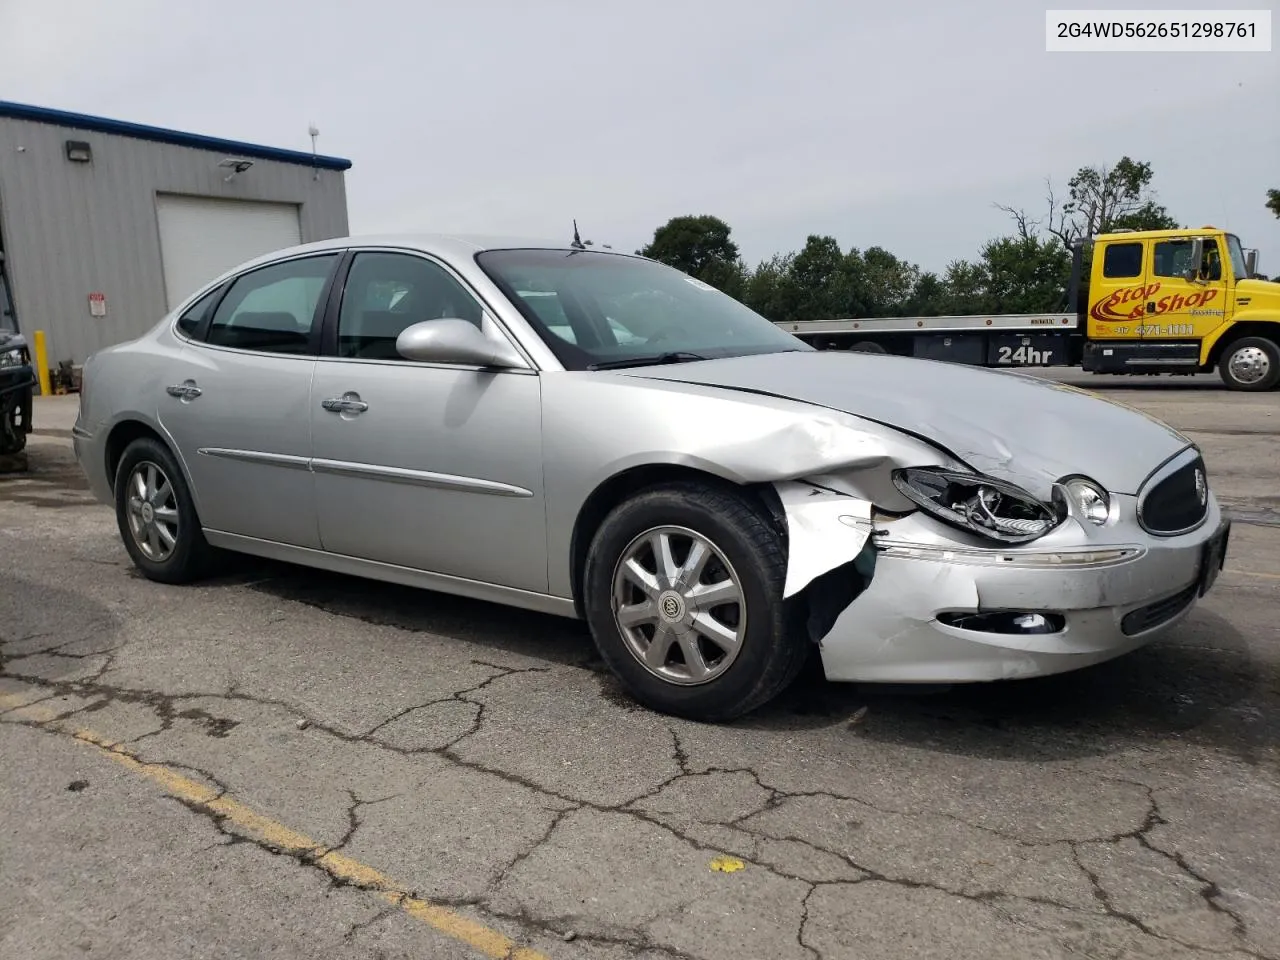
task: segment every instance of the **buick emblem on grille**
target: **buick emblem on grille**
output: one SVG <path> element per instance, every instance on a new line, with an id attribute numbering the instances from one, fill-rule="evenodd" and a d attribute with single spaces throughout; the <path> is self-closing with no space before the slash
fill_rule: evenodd
<path id="1" fill-rule="evenodd" d="M 1206 505 L 1207 499 L 1207 485 L 1205 475 L 1202 470 L 1198 469 L 1195 472 L 1195 482 L 1196 490 L 1199 502 L 1202 506 Z"/>

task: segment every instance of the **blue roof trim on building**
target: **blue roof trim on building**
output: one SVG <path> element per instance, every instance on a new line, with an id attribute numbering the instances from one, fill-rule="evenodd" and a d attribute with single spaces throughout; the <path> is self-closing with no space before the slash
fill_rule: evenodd
<path id="1" fill-rule="evenodd" d="M 319 155 L 199 135 L 185 132 L 0 100 L 0 117 L 7 117 L 125 136 L 152 141 L 264 159 L 341 171 L 349 169 L 353 162 L 343 158 Z"/>

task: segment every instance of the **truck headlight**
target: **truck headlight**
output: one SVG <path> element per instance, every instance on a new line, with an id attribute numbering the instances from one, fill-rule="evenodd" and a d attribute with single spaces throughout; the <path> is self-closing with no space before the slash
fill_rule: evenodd
<path id="1" fill-rule="evenodd" d="M 950 525 L 1001 543 L 1026 543 L 1043 536 L 1059 523 L 1063 517 L 1026 491 L 1012 484 L 979 474 L 967 474 L 936 467 L 898 469 L 891 475 L 898 490 L 933 516 Z"/>
<path id="2" fill-rule="evenodd" d="M 1099 485 L 1084 477 L 1071 477 L 1060 482 L 1059 489 L 1063 490 L 1080 517 L 1100 527 L 1106 523 L 1110 513 L 1110 502 L 1108 493 Z"/>
<path id="3" fill-rule="evenodd" d="M 25 347 L 17 347 L 3 350 L 0 350 L 0 367 L 22 366 L 28 363 Z"/>

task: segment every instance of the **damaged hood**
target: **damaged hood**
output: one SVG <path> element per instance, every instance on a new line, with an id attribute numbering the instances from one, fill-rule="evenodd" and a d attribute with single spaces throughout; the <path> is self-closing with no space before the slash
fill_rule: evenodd
<path id="1" fill-rule="evenodd" d="M 1047 499 L 1053 482 L 1069 474 L 1087 475 L 1114 493 L 1134 494 L 1155 469 L 1191 442 L 1166 424 L 1145 414 L 1078 389 L 1024 375 L 969 367 L 961 364 L 842 351 L 805 351 L 720 359 L 626 370 L 624 376 L 702 385 L 773 396 L 813 404 L 887 425 L 938 445 L 979 471 L 1015 483 L 1037 496 Z"/>

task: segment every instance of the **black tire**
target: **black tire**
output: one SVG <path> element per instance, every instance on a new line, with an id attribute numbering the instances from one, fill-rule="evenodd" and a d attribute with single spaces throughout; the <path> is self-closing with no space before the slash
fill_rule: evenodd
<path id="1" fill-rule="evenodd" d="M 887 352 L 884 347 L 879 344 L 872 341 L 858 341 L 851 346 L 850 350 L 854 352 L 858 352 L 878 354 L 886 354 Z"/>
<path id="2" fill-rule="evenodd" d="M 164 444 L 150 437 L 142 437 L 130 443 L 121 456 L 114 479 L 114 490 L 118 528 L 126 549 L 135 565 L 150 580 L 169 584 L 184 584 L 197 580 L 211 571 L 215 553 L 205 538 L 184 476 L 175 458 Z M 177 518 L 177 532 L 174 543 L 165 557 L 159 559 L 147 556 L 134 535 L 130 519 L 131 479 L 137 467 L 156 466 L 170 487 Z"/>
<path id="3" fill-rule="evenodd" d="M 1249 336 L 1234 341 L 1226 346 L 1222 352 L 1218 363 L 1220 377 L 1229 389 L 1240 391 L 1257 392 L 1273 390 L 1280 384 L 1280 346 L 1274 341 L 1263 337 Z M 1241 350 L 1260 351 L 1267 369 L 1265 375 L 1255 380 L 1242 380 L 1232 368 L 1232 358 Z"/>
<path id="4" fill-rule="evenodd" d="M 584 573 L 584 608 L 599 654 L 630 694 L 641 703 L 658 712 L 711 723 L 729 721 L 753 711 L 781 693 L 799 674 L 813 649 L 797 625 L 794 603 L 783 601 L 787 551 L 783 537 L 756 503 L 733 489 L 700 482 L 678 482 L 644 491 L 616 507 L 604 520 L 591 543 Z M 736 658 L 715 678 L 697 685 L 682 685 L 654 675 L 630 650 L 613 612 L 614 574 L 629 545 L 645 532 L 664 525 L 685 528 L 709 540 L 726 558 L 739 585 L 747 620 Z"/>
<path id="5" fill-rule="evenodd" d="M 0 401 L 0 455 L 17 454 L 24 450 L 27 443 L 27 431 L 18 428 L 16 421 L 18 414 L 18 405 L 8 402 Z"/>

